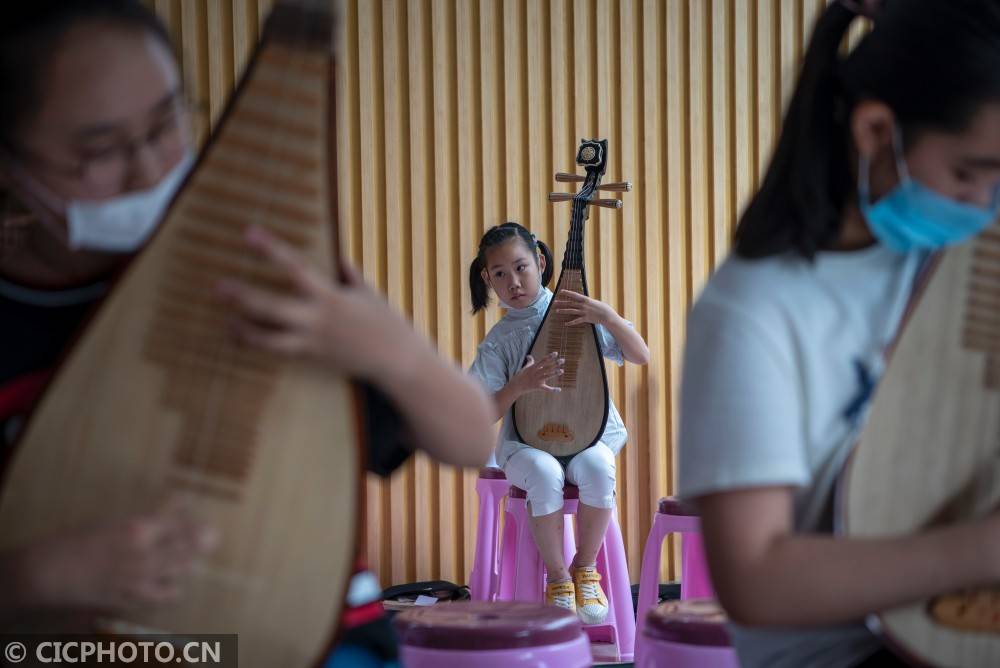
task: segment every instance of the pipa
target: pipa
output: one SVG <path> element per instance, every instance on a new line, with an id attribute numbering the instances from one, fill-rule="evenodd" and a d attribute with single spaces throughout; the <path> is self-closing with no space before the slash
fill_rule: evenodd
<path id="1" fill-rule="evenodd" d="M 950 249 L 938 258 L 914 298 L 873 401 L 870 418 L 853 453 L 840 486 L 838 504 L 846 534 L 856 537 L 897 536 L 937 525 L 958 522 L 994 511 L 1000 498 L 1000 229 L 993 227 L 972 243 Z M 1000 590 L 984 589 L 952 594 L 880 614 L 879 626 L 889 641 L 904 657 L 921 663 L 942 666 L 1000 666 Z"/>
<path id="2" fill-rule="evenodd" d="M 584 225 L 592 205 L 620 210 L 622 201 L 615 199 L 594 199 L 598 190 L 623 192 L 632 189 L 629 182 L 600 185 L 607 166 L 607 140 L 582 140 L 576 158 L 577 164 L 585 168 L 587 176 L 563 173 L 555 174 L 558 182 L 583 182 L 578 193 L 551 193 L 549 198 L 551 202 L 572 201 L 570 229 L 559 278 L 552 299 L 531 345 L 529 354 L 537 360 L 556 351 L 565 361 L 562 377 L 549 381 L 552 386 L 560 388 L 560 392 L 533 392 L 518 399 L 513 406 L 513 419 L 518 438 L 523 442 L 557 456 L 571 456 L 596 443 L 603 434 L 608 417 L 609 397 L 606 373 L 596 328 L 593 324 L 566 326 L 577 316 L 555 313 L 555 303 L 562 289 L 588 295 L 584 259 Z"/>
<path id="3" fill-rule="evenodd" d="M 300 666 L 317 662 L 333 639 L 355 555 L 361 473 L 359 415 L 352 384 L 316 366 L 282 359 L 233 343 L 212 294 L 215 283 L 224 276 L 279 290 L 286 289 L 285 279 L 248 252 L 242 238 L 247 225 L 256 224 L 284 239 L 330 275 L 338 273 L 337 250 L 332 2 L 289 0 L 278 3 L 267 23 L 262 40 L 215 133 L 148 247 L 127 269 L 69 353 L 32 414 L 4 473 L 0 505 L 0 548 L 11 548 L 56 532 L 151 508 L 168 496 L 180 497 L 197 517 L 221 531 L 221 545 L 189 583 L 181 603 L 105 623 L 111 630 L 238 634 L 240 666 Z"/>

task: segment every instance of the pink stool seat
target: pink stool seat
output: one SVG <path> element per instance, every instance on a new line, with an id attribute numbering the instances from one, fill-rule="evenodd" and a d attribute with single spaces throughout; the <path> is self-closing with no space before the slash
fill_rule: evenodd
<path id="1" fill-rule="evenodd" d="M 520 602 L 495 602 L 467 601 L 454 603 L 411 608 L 397 615 L 393 621 L 401 643 L 412 646 L 445 649 L 506 649 L 518 647 L 532 647 L 557 644 L 572 640 L 582 635 L 582 626 L 577 616 L 566 610 L 552 606 Z"/>
<path id="2" fill-rule="evenodd" d="M 486 480 L 506 480 L 505 472 L 501 469 L 496 467 L 485 467 L 480 469 L 478 478 Z"/>
<path id="3" fill-rule="evenodd" d="M 645 635 L 652 639 L 693 645 L 719 647 L 729 647 L 731 641 L 725 626 L 727 617 L 715 599 L 689 599 L 684 601 L 668 601 L 650 611 L 644 631 Z"/>
<path id="4" fill-rule="evenodd" d="M 658 512 L 662 514 L 681 517 L 697 517 L 698 513 L 693 504 L 681 500 L 675 497 L 661 497 L 658 503 Z"/>
<path id="5" fill-rule="evenodd" d="M 478 668 L 505 668 L 509 666 L 556 666 L 574 668 L 592 665 L 592 659 L 588 641 L 575 614 L 559 608 L 532 603 L 468 601 L 464 602 L 412 608 L 396 616 L 393 623 L 400 640 L 402 664 L 410 668 L 437 668 L 441 666 L 474 666 Z"/>
<path id="6" fill-rule="evenodd" d="M 670 601 L 650 610 L 646 618 L 637 654 L 636 668 L 738 668 L 739 664 L 735 653 L 729 645 L 730 641 L 725 626 L 726 616 L 714 599 L 689 599 L 682 601 Z"/>
<path id="7" fill-rule="evenodd" d="M 579 488 L 573 484 L 565 483 L 563 491 L 564 500 L 575 500 L 579 499 Z M 509 488 L 508 498 L 515 499 L 526 499 L 527 497 L 526 491 L 513 485 Z"/>

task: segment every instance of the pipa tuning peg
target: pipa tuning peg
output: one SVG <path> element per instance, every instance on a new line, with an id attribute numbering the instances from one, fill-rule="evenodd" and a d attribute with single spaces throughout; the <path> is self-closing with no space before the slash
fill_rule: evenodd
<path id="1" fill-rule="evenodd" d="M 555 174 L 555 181 L 560 182 L 584 182 L 586 179 L 586 177 L 575 174 L 563 172 L 559 172 Z"/>

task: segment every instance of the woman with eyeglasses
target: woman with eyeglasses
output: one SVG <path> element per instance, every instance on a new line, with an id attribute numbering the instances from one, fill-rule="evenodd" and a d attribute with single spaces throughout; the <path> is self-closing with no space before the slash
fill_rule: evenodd
<path id="1" fill-rule="evenodd" d="M 146 241 L 192 164 L 192 140 L 177 65 L 163 24 L 136 0 L 35 0 L 31 3 L 3 3 L 0 12 L 0 459 L 8 453 L 22 421 L 73 334 L 108 289 L 108 281 Z M 220 299 L 233 310 L 233 329 L 244 342 L 286 354 L 307 356 L 336 370 L 362 379 L 382 393 L 369 392 L 369 468 L 385 476 L 419 447 L 444 462 L 467 466 L 483 465 L 493 447 L 489 401 L 473 381 L 445 360 L 360 279 L 339 287 L 294 260 L 297 272 L 309 274 L 314 293 L 279 297 L 235 283 L 219 286 Z M 0 554 L 0 625 L 69 612 L 111 611 L 160 604 L 180 596 L 184 576 L 217 540 L 213 531 L 172 507 L 150 513 L 109 519 L 105 525 L 82 527 Z M 285 271 L 292 251 L 259 230 L 250 230 L 247 248 Z M 275 306 L 268 331 L 257 328 L 260 304 Z M 282 322 L 278 313 L 306 314 L 301 320 Z"/>
<path id="2" fill-rule="evenodd" d="M 54 10 L 5 10 L 0 46 L 0 173 L 5 191 L 0 229 L 0 444 L 6 454 L 22 420 L 76 327 L 105 294 L 108 280 L 151 233 L 159 216 L 191 165 L 192 144 L 179 75 L 166 33 L 156 17 L 134 3 L 48 3 Z M 177 595 L 180 578 L 215 541 L 210 529 L 166 509 L 48 537 L 0 557 L 0 620 L 24 622 L 26 615 L 90 609 L 114 609 L 165 602 Z"/>

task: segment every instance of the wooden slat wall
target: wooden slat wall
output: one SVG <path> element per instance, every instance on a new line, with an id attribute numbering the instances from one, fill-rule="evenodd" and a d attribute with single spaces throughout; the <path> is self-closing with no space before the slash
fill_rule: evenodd
<path id="1" fill-rule="evenodd" d="M 451 358 L 468 367 L 483 336 L 500 315 L 496 309 L 470 317 L 466 273 L 480 235 L 489 226 L 511 219 L 524 223 L 561 254 L 568 231 L 569 206 L 547 203 L 554 171 L 570 170 L 580 137 L 607 137 L 612 151 L 606 180 L 630 179 L 634 186 L 621 213 L 595 209 L 586 229 L 586 259 L 593 293 L 632 320 L 649 343 L 653 359 L 647 367 L 610 368 L 611 389 L 631 434 L 618 463 L 618 506 L 633 580 L 637 580 L 642 549 L 656 499 L 674 489 L 673 438 L 677 427 L 675 405 L 687 309 L 712 269 L 727 253 L 736 217 L 766 166 L 802 51 L 823 0 L 340 0 L 343 18 L 338 73 L 341 219 L 345 250 L 375 285 Z M 368 557 L 384 584 L 442 578 L 465 583 L 471 564 L 475 535 L 475 473 L 435 465 L 421 455 L 387 481 L 368 480 Z M 186 83 L 197 106 L 200 137 L 216 118 L 261 29 L 270 0 L 147 0 L 166 19 L 181 53 Z M 664 562 L 664 579 L 676 574 L 675 557 Z"/>

